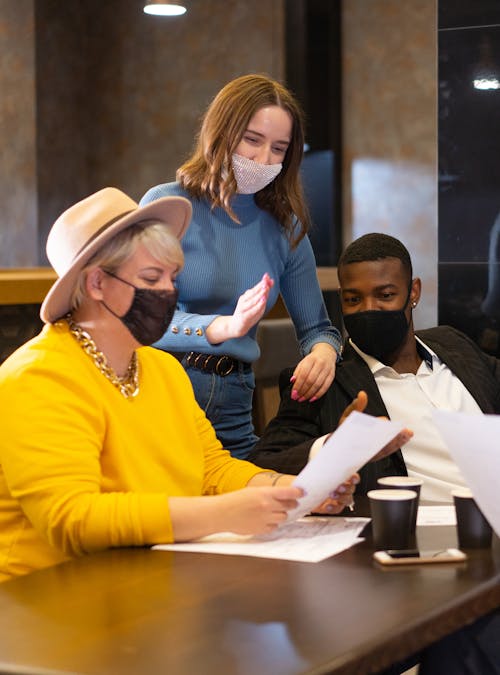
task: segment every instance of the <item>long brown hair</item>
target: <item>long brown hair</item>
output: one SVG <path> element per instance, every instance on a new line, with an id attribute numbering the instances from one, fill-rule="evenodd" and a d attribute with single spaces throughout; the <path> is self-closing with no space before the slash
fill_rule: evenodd
<path id="1" fill-rule="evenodd" d="M 310 216 L 305 202 L 299 170 L 303 154 L 304 140 L 304 129 L 303 112 L 291 92 L 278 82 L 263 74 L 249 74 L 232 80 L 222 88 L 212 101 L 204 115 L 193 154 L 177 171 L 177 179 L 190 195 L 197 198 L 206 197 L 212 202 L 212 208 L 222 207 L 234 221 L 239 222 L 229 203 L 238 189 L 232 169 L 231 158 L 242 138 L 253 115 L 263 107 L 277 105 L 289 113 L 292 119 L 292 134 L 280 174 L 268 186 L 256 193 L 255 200 L 258 206 L 272 214 L 283 228 L 294 248 L 310 229 Z"/>

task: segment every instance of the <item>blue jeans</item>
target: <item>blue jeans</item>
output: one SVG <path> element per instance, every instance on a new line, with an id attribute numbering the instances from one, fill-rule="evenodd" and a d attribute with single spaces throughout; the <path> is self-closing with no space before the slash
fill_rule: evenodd
<path id="1" fill-rule="evenodd" d="M 253 448 L 258 439 L 254 432 L 252 416 L 252 401 L 255 384 L 254 373 L 240 365 L 239 369 L 224 377 L 186 366 L 184 359 L 182 363 L 192 383 L 197 402 L 205 412 L 223 446 L 236 458 L 245 459 Z"/>

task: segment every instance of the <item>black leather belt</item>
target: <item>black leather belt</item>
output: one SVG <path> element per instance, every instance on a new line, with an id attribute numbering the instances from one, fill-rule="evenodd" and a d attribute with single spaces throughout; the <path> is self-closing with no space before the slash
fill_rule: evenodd
<path id="1" fill-rule="evenodd" d="M 206 354 L 191 351 L 185 354 L 185 364 L 190 367 L 195 368 L 210 373 L 214 373 L 221 377 L 226 376 L 242 367 L 245 372 L 251 370 L 251 364 L 243 362 L 226 355 Z"/>

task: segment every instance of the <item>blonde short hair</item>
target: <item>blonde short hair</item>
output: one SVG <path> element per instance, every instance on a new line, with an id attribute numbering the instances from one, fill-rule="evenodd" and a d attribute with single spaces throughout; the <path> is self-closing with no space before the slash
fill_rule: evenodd
<path id="1" fill-rule="evenodd" d="M 152 255 L 161 263 L 182 269 L 184 262 L 184 255 L 178 238 L 172 234 L 168 225 L 155 221 L 142 221 L 128 227 L 115 236 L 96 252 L 81 271 L 71 298 L 71 307 L 73 311 L 78 308 L 86 294 L 85 289 L 85 283 L 88 270 L 95 267 L 100 267 L 110 272 L 116 272 L 120 266 L 134 254 L 140 245 L 144 245 L 148 252 Z"/>

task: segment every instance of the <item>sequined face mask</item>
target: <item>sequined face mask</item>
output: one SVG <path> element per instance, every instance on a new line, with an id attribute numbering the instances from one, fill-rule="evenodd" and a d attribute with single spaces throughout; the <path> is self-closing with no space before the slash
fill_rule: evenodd
<path id="1" fill-rule="evenodd" d="M 152 344 L 161 338 L 166 331 L 171 321 L 176 308 L 178 295 L 177 289 L 171 290 L 159 290 L 147 289 L 138 287 L 110 272 L 106 271 L 108 275 L 134 288 L 134 295 L 132 303 L 125 315 L 119 316 L 107 305 L 102 301 L 103 306 L 115 316 L 120 319 L 137 341 L 144 346 Z"/>
<path id="2" fill-rule="evenodd" d="M 232 154 L 232 167 L 237 185 L 237 191 L 241 194 L 254 194 L 270 184 L 278 175 L 282 169 L 282 163 L 272 164 L 261 164 L 252 160 L 237 154 Z"/>

